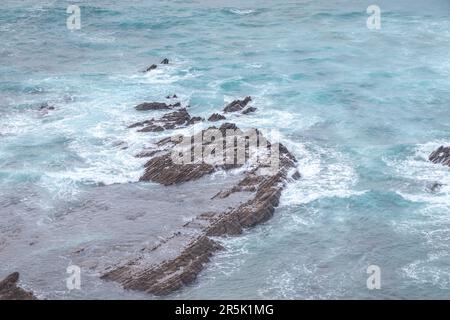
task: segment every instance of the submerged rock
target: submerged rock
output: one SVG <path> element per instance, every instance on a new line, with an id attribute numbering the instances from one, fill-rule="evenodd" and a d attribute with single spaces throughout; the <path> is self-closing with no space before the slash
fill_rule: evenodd
<path id="1" fill-rule="evenodd" d="M 43 103 L 39 108 L 39 110 L 43 111 L 50 110 L 55 110 L 55 107 L 51 105 L 50 105 L 47 103 Z"/>
<path id="2" fill-rule="evenodd" d="M 240 111 L 245 108 L 250 101 L 252 101 L 251 97 L 249 96 L 241 100 L 235 100 L 228 104 L 223 110 L 223 111 L 227 113 Z"/>
<path id="3" fill-rule="evenodd" d="M 448 147 L 440 146 L 439 148 L 430 154 L 429 159 L 432 162 L 436 164 L 441 164 L 445 165 L 450 166 L 450 147 Z"/>
<path id="4" fill-rule="evenodd" d="M 155 64 L 153 64 L 147 68 L 144 72 L 149 72 L 157 68 L 157 65 Z"/>
<path id="5" fill-rule="evenodd" d="M 161 63 L 162 64 L 169 64 L 169 59 L 166 58 L 162 60 Z"/>
<path id="6" fill-rule="evenodd" d="M 0 300 L 36 300 L 37 298 L 30 292 L 25 291 L 17 285 L 19 278 L 19 272 L 14 272 L 5 278 L 4 280 L 0 281 Z"/>
<path id="7" fill-rule="evenodd" d="M 437 192 L 442 188 L 443 184 L 438 182 L 435 182 L 428 186 L 428 190 L 431 192 Z"/>

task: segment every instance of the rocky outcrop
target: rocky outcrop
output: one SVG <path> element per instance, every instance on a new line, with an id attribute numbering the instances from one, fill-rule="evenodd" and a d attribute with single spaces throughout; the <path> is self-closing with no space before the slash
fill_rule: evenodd
<path id="1" fill-rule="evenodd" d="M 148 68 L 147 67 L 144 71 L 144 73 L 149 72 L 153 70 L 157 69 L 157 65 L 155 64 L 150 65 Z M 161 64 L 165 64 L 163 65 L 169 64 L 169 59 L 165 58 L 159 63 Z"/>
<path id="2" fill-rule="evenodd" d="M 144 72 L 149 72 L 155 69 L 157 69 L 157 65 L 156 64 L 152 64 L 152 65 L 147 68 L 146 68 Z"/>
<path id="3" fill-rule="evenodd" d="M 215 113 L 211 115 L 208 119 L 208 121 L 213 122 L 219 121 L 221 120 L 225 120 L 226 118 L 226 117 L 218 113 Z"/>
<path id="4" fill-rule="evenodd" d="M 18 286 L 19 276 L 19 272 L 14 272 L 5 278 L 4 280 L 0 281 L 0 300 L 36 300 L 36 297 L 30 292 L 24 290 Z"/>
<path id="5" fill-rule="evenodd" d="M 185 108 L 180 109 L 164 115 L 159 119 L 152 119 L 139 122 L 133 124 L 127 127 L 129 128 L 144 127 L 137 131 L 141 132 L 158 132 L 170 129 L 175 129 L 187 125 L 191 121 L 191 117 Z"/>
<path id="6" fill-rule="evenodd" d="M 155 148 L 144 151 L 140 156 L 150 158 L 145 165 L 145 171 L 140 180 L 154 182 L 172 188 L 200 181 L 215 172 L 225 171 L 240 167 L 244 169 L 235 183 L 220 190 L 210 198 L 209 202 L 240 200 L 231 206 L 214 206 L 217 210 L 204 212 L 199 205 L 197 216 L 174 232 L 172 236 L 161 240 L 159 244 L 151 248 L 142 248 L 137 256 L 110 268 L 104 272 L 102 279 L 120 282 L 124 288 L 143 291 L 157 295 L 169 294 L 185 285 L 193 282 L 213 254 L 222 248 L 212 237 L 236 235 L 248 228 L 270 219 L 279 203 L 282 191 L 288 182 L 299 178 L 296 159 L 282 143 L 267 141 L 260 131 L 255 129 L 241 130 L 235 123 L 224 123 L 219 128 L 215 127 L 204 129 L 190 136 L 167 137 L 155 143 Z M 267 163 L 253 160 L 249 142 L 239 145 L 237 141 L 241 136 L 255 138 L 261 151 L 275 152 L 276 158 L 271 158 L 278 164 L 274 167 Z M 242 110 L 251 99 L 249 97 L 241 101 L 237 100 L 227 106 L 228 113 Z M 183 124 L 190 122 L 187 115 L 166 116 L 166 118 L 181 119 L 176 123 Z M 243 163 L 237 161 L 239 149 L 245 147 Z M 184 154 L 186 162 L 175 161 L 180 154 Z M 224 161 L 228 155 L 232 155 L 233 163 Z M 196 152 L 200 152 L 201 160 L 195 157 Z M 211 131 L 216 135 L 211 139 Z M 177 197 L 173 194 L 175 202 Z M 212 162 L 210 156 L 214 156 Z"/>
<path id="7" fill-rule="evenodd" d="M 242 110 L 242 114 L 247 114 L 255 112 L 257 109 L 256 107 L 249 107 L 243 111 Z"/>
<path id="8" fill-rule="evenodd" d="M 223 110 L 223 111 L 227 113 L 240 111 L 244 109 L 250 101 L 252 101 L 251 97 L 249 96 L 241 100 L 235 100 L 228 104 Z"/>
<path id="9" fill-rule="evenodd" d="M 436 164 L 441 164 L 445 165 L 450 166 L 450 147 L 448 147 L 440 146 L 439 148 L 430 154 L 429 159 L 432 162 Z"/>
<path id="10" fill-rule="evenodd" d="M 198 123 L 203 121 L 205 120 L 201 117 L 195 116 L 196 117 L 191 117 L 191 118 L 187 123 L 187 125 L 192 125 L 196 123 Z"/>

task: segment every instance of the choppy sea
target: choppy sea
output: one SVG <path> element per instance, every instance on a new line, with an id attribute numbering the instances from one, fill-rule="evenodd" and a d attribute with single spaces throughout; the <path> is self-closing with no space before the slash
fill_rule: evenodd
<path id="1" fill-rule="evenodd" d="M 144 101 L 163 101 L 167 94 L 176 94 L 192 115 L 207 116 L 231 100 L 251 95 L 258 112 L 235 120 L 243 125 L 279 131 L 282 140 L 298 159 L 302 179 L 288 186 L 274 218 L 238 237 L 222 240 L 227 250 L 217 254 L 195 283 L 174 294 L 170 298 L 338 299 L 343 298 L 450 298 L 450 168 L 428 163 L 427 157 L 437 146 L 450 144 L 450 4 L 447 0 L 422 1 L 376 1 L 381 10 L 381 30 L 371 30 L 366 27 L 368 1 L 354 0 L 231 1 L 227 0 L 151 1 L 137 0 L 21 1 L 1 0 L 0 16 L 0 216 L 14 218 L 17 224 L 0 227 L 4 243 L 0 242 L 0 276 L 25 268 L 19 247 L 16 261 L 3 261 L 1 247 L 20 235 L 19 228 L 46 228 L 78 206 L 79 194 L 103 185 L 136 182 L 142 172 L 143 159 L 133 157 L 146 145 L 148 137 L 125 127 L 143 116 L 132 107 Z M 80 6 L 81 29 L 70 31 L 66 27 L 67 7 L 72 4 Z M 381 271 L 381 290 L 369 290 L 366 285 L 368 265 L 378 265 Z M 167 57 L 171 63 L 147 74 L 139 71 Z M 42 296 L 63 297 L 68 296 L 39 289 Z M 49 112 L 38 110 L 43 103 L 55 106 Z M 108 290 L 99 292 L 98 298 L 111 298 Z M 437 191 L 430 188 L 436 182 L 444 185 Z"/>

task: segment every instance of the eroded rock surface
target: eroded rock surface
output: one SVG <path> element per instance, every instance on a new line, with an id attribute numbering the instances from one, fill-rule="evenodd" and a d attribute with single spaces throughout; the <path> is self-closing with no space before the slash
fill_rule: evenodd
<path id="1" fill-rule="evenodd" d="M 208 119 L 208 121 L 213 122 L 219 121 L 221 120 L 225 120 L 226 118 L 226 117 L 218 113 L 215 113 L 211 115 Z"/>
<path id="2" fill-rule="evenodd" d="M 247 105 L 248 103 L 252 101 L 251 97 L 249 96 L 241 100 L 235 100 L 230 103 L 225 107 L 223 111 L 227 113 L 240 111 L 244 109 Z"/>

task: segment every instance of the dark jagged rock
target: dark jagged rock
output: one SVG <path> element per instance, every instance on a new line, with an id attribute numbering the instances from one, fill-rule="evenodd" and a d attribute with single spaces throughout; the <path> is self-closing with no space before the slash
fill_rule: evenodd
<path id="1" fill-rule="evenodd" d="M 151 124 L 137 131 L 142 132 L 160 132 L 165 130 L 164 127 L 163 127 L 159 125 Z"/>
<path id="2" fill-rule="evenodd" d="M 36 300 L 36 297 L 30 292 L 25 291 L 17 285 L 19 278 L 19 272 L 14 272 L 5 278 L 4 280 L 0 281 L 0 300 Z"/>
<path id="3" fill-rule="evenodd" d="M 212 237 L 241 234 L 245 229 L 270 219 L 279 203 L 282 191 L 289 180 L 301 178 L 296 167 L 296 159 L 283 144 L 267 142 L 266 148 L 278 148 L 279 165 L 270 171 L 262 171 L 267 166 L 260 163 L 249 166 L 237 183 L 218 192 L 210 201 L 226 201 L 231 198 L 243 199 L 234 207 L 225 207 L 219 212 L 199 212 L 197 216 L 185 224 L 171 236 L 150 249 L 141 249 L 144 253 L 105 271 L 102 278 L 108 280 L 116 281 L 122 284 L 124 288 L 143 291 L 157 295 L 166 295 L 194 281 L 207 262 L 216 251 L 223 249 Z M 153 157 L 145 165 L 145 172 L 140 181 L 153 181 L 167 186 L 193 183 L 197 180 L 218 170 L 227 170 L 241 166 L 243 164 L 227 165 L 214 165 L 201 161 L 182 164 L 174 163 L 172 156 L 175 149 L 184 140 L 193 142 L 193 146 L 187 145 L 187 150 L 193 151 L 199 148 L 204 156 L 205 144 L 202 140 L 195 139 L 198 134 L 204 136 L 207 129 L 189 137 L 167 137 L 156 143 L 158 147 Z M 243 134 L 246 136 L 250 133 L 241 131 L 234 123 L 224 123 L 218 129 L 223 133 Z M 177 248 L 170 258 L 156 259 L 168 252 L 173 252 L 173 248 Z M 223 150 L 236 152 L 236 148 L 233 142 L 233 147 Z M 260 135 L 258 141 L 267 141 Z M 196 141 L 201 141 L 202 145 L 195 145 Z M 208 129 L 217 129 L 215 126 Z M 258 134 L 259 130 L 253 130 Z M 220 140 L 214 141 L 220 144 Z"/>
<path id="4" fill-rule="evenodd" d="M 189 114 L 185 108 L 173 112 L 163 115 L 161 119 L 154 120 L 156 119 L 147 120 L 130 125 L 128 128 L 133 128 L 142 126 L 146 126 L 142 129 L 138 130 L 140 132 L 158 132 L 163 131 L 169 129 L 174 129 L 188 124 L 191 118 Z"/>
<path id="5" fill-rule="evenodd" d="M 167 95 L 169 96 L 166 96 L 166 99 L 173 99 L 178 98 L 176 94 L 172 95 L 174 96 Z"/>
<path id="6" fill-rule="evenodd" d="M 255 112 L 257 109 L 256 107 L 250 107 L 248 108 L 243 111 L 242 110 L 242 114 L 247 114 Z"/>
<path id="7" fill-rule="evenodd" d="M 200 122 L 204 121 L 205 120 L 201 117 L 195 116 L 197 117 L 193 117 L 186 123 L 189 125 L 190 125 Z"/>
<path id="8" fill-rule="evenodd" d="M 218 113 L 215 113 L 211 115 L 208 119 L 208 121 L 209 121 L 213 122 L 222 120 L 226 119 L 226 117 Z"/>
<path id="9" fill-rule="evenodd" d="M 161 63 L 162 64 L 169 64 L 169 59 L 166 58 L 162 60 Z"/>
<path id="10" fill-rule="evenodd" d="M 157 68 L 157 65 L 155 64 L 153 64 L 147 68 L 144 72 L 149 72 Z"/>
<path id="11" fill-rule="evenodd" d="M 450 166 L 450 147 L 448 147 L 440 146 L 439 148 L 430 154 L 429 159 L 432 162 L 436 164 L 441 164 L 445 165 Z"/>
<path id="12" fill-rule="evenodd" d="M 185 107 L 182 109 L 178 110 L 171 113 L 166 114 L 162 117 L 162 121 L 165 122 L 176 125 L 180 125 L 184 124 L 189 121 L 191 117 L 190 116 Z"/>
<path id="13" fill-rule="evenodd" d="M 246 107 L 248 103 L 252 100 L 249 96 L 242 100 L 235 100 L 226 106 L 223 110 L 223 111 L 227 113 L 231 112 L 235 112 L 240 111 Z"/>
<path id="14" fill-rule="evenodd" d="M 149 103 L 142 103 L 136 106 L 135 109 L 139 111 L 160 110 L 167 110 L 172 108 L 173 106 L 165 103 L 155 102 L 151 102 Z"/>

